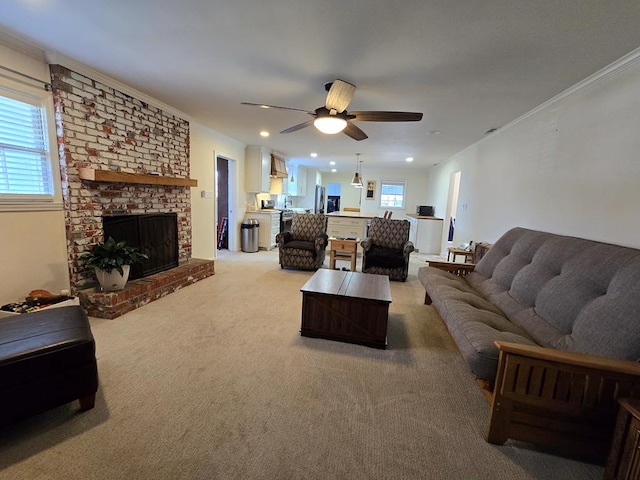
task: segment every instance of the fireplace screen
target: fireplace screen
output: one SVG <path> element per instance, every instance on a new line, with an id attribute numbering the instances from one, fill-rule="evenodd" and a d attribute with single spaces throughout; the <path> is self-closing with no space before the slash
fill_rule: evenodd
<path id="1" fill-rule="evenodd" d="M 103 224 L 105 240 L 111 236 L 117 241 L 126 241 L 128 245 L 138 247 L 141 251 L 149 256 L 148 260 L 131 266 L 130 279 L 142 278 L 178 266 L 178 240 L 177 213 L 162 214 L 107 216 L 103 217 Z"/>

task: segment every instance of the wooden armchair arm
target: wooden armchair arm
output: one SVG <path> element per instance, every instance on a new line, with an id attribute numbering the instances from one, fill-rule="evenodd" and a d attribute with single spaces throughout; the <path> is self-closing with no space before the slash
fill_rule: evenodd
<path id="1" fill-rule="evenodd" d="M 596 369 L 611 372 L 640 376 L 640 363 L 632 361 L 615 359 L 582 353 L 568 352 L 550 348 L 507 342 L 493 342 L 500 351 L 512 354 L 575 366 Z"/>
<path id="2" fill-rule="evenodd" d="M 475 264 L 466 264 L 449 262 L 427 261 L 428 265 L 435 268 L 452 273 L 457 276 L 464 277 L 475 269 Z"/>
<path id="3" fill-rule="evenodd" d="M 502 444 L 509 438 L 554 448 L 565 454 L 583 456 L 600 462 L 606 459 L 615 423 L 618 397 L 640 397 L 640 364 L 635 362 L 505 342 L 495 342 L 500 351 L 498 368 L 491 406 L 491 414 L 487 439 L 489 443 Z"/>

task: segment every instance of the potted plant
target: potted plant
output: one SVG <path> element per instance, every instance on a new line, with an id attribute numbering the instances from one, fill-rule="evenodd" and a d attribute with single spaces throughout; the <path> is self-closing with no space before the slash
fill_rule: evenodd
<path id="1" fill-rule="evenodd" d="M 78 257 L 84 261 L 86 266 L 95 269 L 96 276 L 104 292 L 122 290 L 126 284 L 129 276 L 130 269 L 130 265 L 140 262 L 149 258 L 146 254 L 142 253 L 138 248 L 127 245 L 125 241 L 120 241 L 116 242 L 111 236 L 106 242 L 97 244 L 89 251 Z"/>

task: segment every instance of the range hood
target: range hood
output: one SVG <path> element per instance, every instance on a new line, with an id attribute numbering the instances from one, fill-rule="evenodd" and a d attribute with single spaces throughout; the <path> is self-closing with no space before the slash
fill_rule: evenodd
<path id="1" fill-rule="evenodd" d="M 273 178 L 285 178 L 288 176 L 286 168 L 286 163 L 284 159 L 273 154 L 271 156 L 271 171 L 270 176 Z"/>

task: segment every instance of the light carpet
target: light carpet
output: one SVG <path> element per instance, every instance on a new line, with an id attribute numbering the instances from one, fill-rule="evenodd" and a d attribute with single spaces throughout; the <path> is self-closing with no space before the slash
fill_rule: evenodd
<path id="1" fill-rule="evenodd" d="M 252 253 L 221 253 L 215 275 L 114 320 L 90 319 L 96 341 L 100 385 L 95 409 L 77 415 L 77 401 L 6 428 L 0 434 L 0 479 L 530 479 L 599 479 L 603 468 L 539 451 L 529 445 L 510 441 L 499 447 L 484 442 L 489 407 L 433 307 L 423 305 L 424 292 L 416 277 L 418 267 L 424 265 L 425 255 L 413 254 L 408 282 L 391 282 L 392 297 L 387 350 L 299 336 L 302 303 L 299 289 L 313 273 L 279 269 L 276 251 Z"/>

